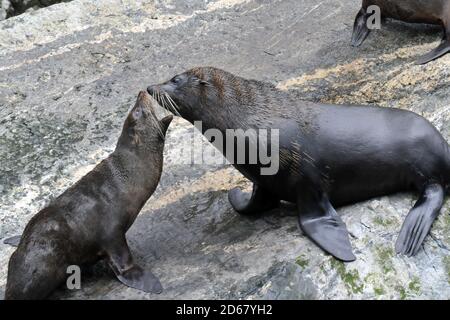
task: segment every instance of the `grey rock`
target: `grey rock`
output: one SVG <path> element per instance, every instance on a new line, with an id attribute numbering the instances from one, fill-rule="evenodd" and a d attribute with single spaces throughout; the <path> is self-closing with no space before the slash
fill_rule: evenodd
<path id="1" fill-rule="evenodd" d="M 113 149 L 124 119 L 139 90 L 195 65 L 213 65 L 247 77 L 271 82 L 303 99 L 335 103 L 375 104 L 412 110 L 426 116 L 450 141 L 450 55 L 424 66 L 414 66 L 415 59 L 435 46 L 441 35 L 436 28 L 389 21 L 357 50 L 349 45 L 352 25 L 359 3 L 338 1 L 254 0 L 176 0 L 164 1 L 74 0 L 0 21 L 0 239 L 20 233 L 32 215 L 81 177 Z M 394 244 L 402 222 L 417 196 L 409 193 L 380 198 L 337 209 L 351 233 L 357 261 L 345 265 L 329 257 L 303 236 L 297 225 L 295 209 L 287 205 L 267 213 L 260 219 L 249 219 L 235 214 L 227 199 L 227 190 L 238 185 L 247 189 L 251 185 L 203 139 L 202 150 L 192 150 L 193 127 L 181 119 L 176 119 L 168 132 L 163 176 L 156 192 L 146 205 L 127 236 L 136 259 L 160 277 L 165 289 L 161 295 L 150 295 L 120 285 L 103 262 L 84 272 L 80 291 L 59 290 L 53 297 L 64 299 L 202 299 L 213 298 L 268 299 L 450 299 L 450 200 L 446 203 L 421 252 L 412 259 L 394 254 Z M 0 243 L 0 299 L 4 291 L 8 260 L 14 249 Z M 202 158 L 215 159 L 207 163 L 199 163 Z"/>

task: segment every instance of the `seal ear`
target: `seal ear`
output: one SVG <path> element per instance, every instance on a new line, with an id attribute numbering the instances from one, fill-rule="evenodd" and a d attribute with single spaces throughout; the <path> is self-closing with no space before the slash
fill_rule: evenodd
<path id="1" fill-rule="evenodd" d="M 17 236 L 13 236 L 4 240 L 3 243 L 14 247 L 18 247 L 21 239 L 21 235 L 15 235 Z"/>
<path id="2" fill-rule="evenodd" d="M 159 121 L 161 129 L 164 135 L 165 135 L 166 132 L 170 124 L 173 119 L 173 117 L 172 115 L 168 115 Z"/>

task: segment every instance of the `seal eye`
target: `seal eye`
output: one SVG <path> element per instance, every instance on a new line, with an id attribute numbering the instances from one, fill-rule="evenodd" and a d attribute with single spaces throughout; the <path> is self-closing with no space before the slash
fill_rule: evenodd
<path id="1" fill-rule="evenodd" d="M 134 120 L 136 120 L 142 117 L 143 113 L 142 108 L 139 107 L 137 108 L 133 111 L 133 116 Z"/>
<path id="2" fill-rule="evenodd" d="M 177 76 L 171 79 L 171 81 L 172 83 L 177 84 L 181 81 L 180 77 Z"/>

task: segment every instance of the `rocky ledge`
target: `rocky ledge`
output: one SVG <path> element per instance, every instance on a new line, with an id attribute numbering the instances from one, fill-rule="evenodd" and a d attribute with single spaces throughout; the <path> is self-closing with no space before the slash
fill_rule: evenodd
<path id="1" fill-rule="evenodd" d="M 338 103 L 374 104 L 411 110 L 427 117 L 450 142 L 450 55 L 424 66 L 413 65 L 415 59 L 437 45 L 441 34 L 437 28 L 389 21 L 357 50 L 349 46 L 353 18 L 359 8 L 359 1 L 269 0 L 178 0 L 164 1 L 74 0 L 20 15 L 0 22 L 0 233 L 0 239 L 20 233 L 32 215 L 78 179 L 113 149 L 125 116 L 140 89 L 196 65 L 213 65 L 247 77 L 271 82 L 307 100 Z M 420 253 L 411 259 L 394 254 L 394 244 L 402 222 L 417 196 L 409 193 L 380 198 L 338 209 L 349 230 L 357 261 L 345 265 L 325 254 L 307 239 L 298 228 L 295 210 L 288 206 L 267 213 L 260 219 L 251 220 L 235 214 L 227 199 L 227 190 L 238 185 L 248 189 L 249 183 L 204 141 L 204 154 L 218 160 L 213 164 L 192 164 L 191 158 L 203 157 L 199 150 L 191 150 L 192 127 L 178 118 L 169 130 L 165 152 L 164 172 L 159 187 L 127 234 L 133 253 L 142 265 L 151 266 L 166 288 L 162 295 L 149 295 L 121 285 L 101 263 L 83 275 L 82 290 L 59 290 L 53 298 L 113 299 L 228 298 L 255 299 L 450 299 L 450 200 L 446 203 Z M 8 260 L 14 249 L 0 243 L 0 299 L 4 292 Z"/>

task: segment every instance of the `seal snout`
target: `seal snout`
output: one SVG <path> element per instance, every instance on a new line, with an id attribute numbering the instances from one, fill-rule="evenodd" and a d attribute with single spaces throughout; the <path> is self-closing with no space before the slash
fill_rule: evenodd
<path id="1" fill-rule="evenodd" d="M 147 92 L 143 90 L 141 90 L 138 95 L 138 99 L 141 101 L 143 101 L 147 100 L 148 96 Z"/>
<path id="2" fill-rule="evenodd" d="M 151 85 L 147 87 L 147 93 L 153 96 L 155 93 L 155 92 L 159 91 L 159 89 L 157 85 Z"/>

